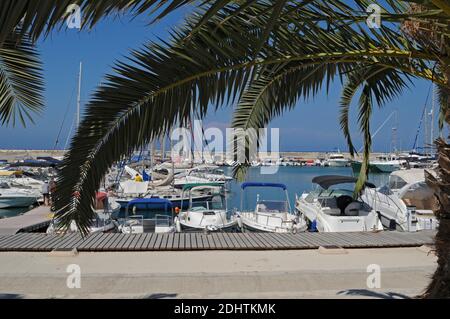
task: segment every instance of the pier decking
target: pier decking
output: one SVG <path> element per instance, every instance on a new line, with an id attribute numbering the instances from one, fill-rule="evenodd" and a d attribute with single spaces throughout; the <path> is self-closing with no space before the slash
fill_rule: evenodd
<path id="1" fill-rule="evenodd" d="M 39 206 L 26 213 L 22 215 L 17 216 L 4 219 L 0 219 L 0 235 L 11 235 L 15 234 L 19 232 L 30 232 L 47 227 L 50 223 L 51 219 L 51 212 L 49 207 L 43 206 Z"/>
<path id="2" fill-rule="evenodd" d="M 435 231 L 422 231 L 413 233 L 389 231 L 374 233 L 370 232 L 352 233 L 310 233 L 288 234 L 262 233 L 213 233 L 209 234 L 201 233 L 143 234 L 99 233 L 83 238 L 78 234 L 58 235 L 51 235 L 36 233 L 22 233 L 14 235 L 0 235 L 0 251 L 34 251 L 49 252 L 55 250 L 64 250 L 77 249 L 77 251 L 93 252 L 98 251 L 181 251 L 204 250 L 278 250 L 301 249 L 316 249 L 320 247 L 361 248 L 404 247 L 415 247 L 432 244 Z"/>

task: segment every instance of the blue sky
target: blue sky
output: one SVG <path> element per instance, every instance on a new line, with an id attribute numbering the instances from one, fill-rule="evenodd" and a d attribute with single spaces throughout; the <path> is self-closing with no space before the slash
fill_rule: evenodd
<path id="1" fill-rule="evenodd" d="M 84 66 L 82 92 L 82 100 L 85 104 L 97 85 L 101 82 L 105 74 L 109 73 L 114 62 L 127 56 L 130 50 L 158 37 L 167 38 L 169 28 L 181 22 L 186 12 L 180 11 L 153 25 L 146 24 L 149 20 L 144 15 L 131 20 L 126 17 L 105 20 L 97 25 L 93 30 L 79 33 L 75 28 L 54 33 L 38 43 L 44 63 L 46 92 L 45 91 L 46 108 L 42 115 L 36 118 L 35 124 L 29 124 L 25 129 L 20 127 L 0 127 L 0 149 L 53 149 L 66 112 L 67 117 L 63 126 L 57 149 L 64 148 L 76 111 L 76 91 L 79 62 L 83 61 Z M 316 99 L 305 102 L 300 101 L 296 108 L 274 121 L 270 126 L 280 128 L 281 142 L 281 151 L 331 151 L 337 148 L 346 151 L 346 143 L 339 127 L 338 115 L 341 86 L 336 82 L 328 96 L 324 90 Z M 416 80 L 414 88 L 382 109 L 374 112 L 372 123 L 373 132 L 394 110 L 398 110 L 398 145 L 404 149 L 410 149 L 412 145 L 429 87 L 429 83 Z M 374 151 L 389 151 L 394 120 L 390 120 L 374 139 Z M 231 108 L 226 108 L 208 115 L 207 122 L 209 126 L 227 127 L 231 118 Z M 352 130 L 357 148 L 362 144 L 356 123 L 357 108 L 353 108 L 352 123 Z"/>

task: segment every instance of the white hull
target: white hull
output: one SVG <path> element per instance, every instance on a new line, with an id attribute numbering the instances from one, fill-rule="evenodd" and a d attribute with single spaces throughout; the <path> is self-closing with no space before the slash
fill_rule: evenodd
<path id="1" fill-rule="evenodd" d="M 227 217 L 226 211 L 188 211 L 180 213 L 176 218 L 175 223 L 180 224 L 179 231 L 184 230 L 194 230 L 200 231 L 205 230 L 212 231 L 216 231 L 228 229 L 236 226 L 237 222 L 235 219 L 229 220 Z"/>
<path id="2" fill-rule="evenodd" d="M 383 226 L 378 217 L 377 213 L 373 210 L 366 215 L 354 216 L 344 216 L 336 214 L 330 214 L 325 212 L 326 208 L 321 208 L 318 203 L 308 203 L 303 198 L 297 199 L 296 208 L 297 211 L 312 223 L 315 223 L 316 227 L 319 232 L 355 232 L 376 231 L 383 230 Z"/>
<path id="3" fill-rule="evenodd" d="M 350 165 L 350 162 L 347 160 L 328 160 L 328 166 L 331 167 L 346 167 Z"/>
<path id="4" fill-rule="evenodd" d="M 254 231 L 264 232 L 283 233 L 301 232 L 306 231 L 307 227 L 306 223 L 301 219 L 294 215 L 286 213 L 274 214 L 267 214 L 251 212 L 242 212 L 239 214 L 243 229 L 244 228 Z"/>
<path id="5" fill-rule="evenodd" d="M 379 171 L 383 173 L 392 173 L 392 172 L 400 169 L 401 168 L 401 164 L 399 163 L 380 163 L 374 162 L 369 164 L 371 165 L 377 169 Z"/>
<path id="6" fill-rule="evenodd" d="M 36 203 L 37 199 L 36 197 L 12 197 L 7 196 L 3 197 L 0 197 L 0 208 L 18 208 L 27 207 L 31 206 Z"/>

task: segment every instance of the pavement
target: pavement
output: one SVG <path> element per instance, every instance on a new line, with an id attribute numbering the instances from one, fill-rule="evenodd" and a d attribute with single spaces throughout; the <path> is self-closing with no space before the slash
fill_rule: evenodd
<path id="1" fill-rule="evenodd" d="M 0 235 L 13 235 L 17 233 L 21 229 L 33 226 L 39 224 L 51 221 L 53 215 L 48 206 L 38 206 L 26 213 L 21 215 L 16 216 L 3 219 L 0 219 Z"/>
<path id="2" fill-rule="evenodd" d="M 103 252 L 71 254 L 67 253 L 30 253 L 20 252 L 0 253 L 0 298 L 410 298 L 422 293 L 436 267 L 436 257 L 428 247 L 416 248 L 393 248 L 371 249 L 263 251 L 210 251 L 164 252 Z"/>

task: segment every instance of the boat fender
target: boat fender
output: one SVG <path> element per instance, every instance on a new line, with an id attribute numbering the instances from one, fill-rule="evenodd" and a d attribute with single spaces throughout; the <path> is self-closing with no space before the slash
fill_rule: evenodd
<path id="1" fill-rule="evenodd" d="M 238 227 L 242 229 L 243 227 L 243 223 L 241 217 L 238 215 L 236 216 Z"/>
<path id="2" fill-rule="evenodd" d="M 175 224 L 176 232 L 181 232 L 181 225 L 180 221 L 178 217 L 175 217 Z"/>
<path id="3" fill-rule="evenodd" d="M 314 219 L 311 224 L 310 227 L 310 231 L 315 232 L 319 231 L 317 229 L 317 221 L 318 220 Z"/>

